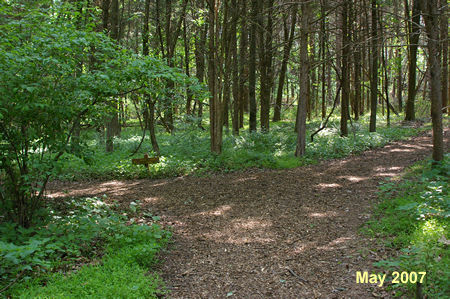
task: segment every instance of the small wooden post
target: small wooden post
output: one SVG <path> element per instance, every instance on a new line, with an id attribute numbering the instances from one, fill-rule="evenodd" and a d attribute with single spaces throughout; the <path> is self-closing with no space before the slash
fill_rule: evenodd
<path id="1" fill-rule="evenodd" d="M 155 164 L 159 162 L 159 157 L 149 157 L 148 154 L 144 154 L 144 158 L 140 158 L 132 159 L 132 164 L 137 165 L 144 165 L 149 171 L 149 164 Z"/>

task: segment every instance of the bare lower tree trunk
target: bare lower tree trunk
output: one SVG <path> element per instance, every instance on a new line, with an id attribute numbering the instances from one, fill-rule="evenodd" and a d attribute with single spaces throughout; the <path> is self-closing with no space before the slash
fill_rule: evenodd
<path id="1" fill-rule="evenodd" d="M 417 53 L 418 45 L 420 34 L 420 2 L 423 0 L 413 0 L 413 5 L 411 21 L 408 27 L 409 28 L 408 59 L 408 95 L 405 110 L 405 120 L 411 121 L 415 120 L 415 108 L 416 86 L 416 79 L 417 57 Z M 408 10 L 407 0 L 405 0 L 405 9 Z"/>
<path id="2" fill-rule="evenodd" d="M 153 150 L 159 157 L 160 151 L 156 136 L 155 127 L 155 100 L 152 100 L 148 94 L 144 94 L 145 102 L 145 109 L 147 112 L 147 118 L 146 116 L 147 123 L 146 127 L 148 127 L 150 134 L 150 138 Z M 143 45 L 143 56 L 149 56 L 149 32 L 150 10 L 150 0 L 146 0 L 145 3 L 144 19 L 142 39 Z"/>
<path id="3" fill-rule="evenodd" d="M 184 55 L 185 63 L 185 72 L 188 77 L 190 76 L 190 65 L 189 67 L 190 61 L 190 39 L 188 36 L 187 32 L 187 28 L 186 15 L 183 20 L 183 33 L 184 47 L 185 57 Z M 189 115 L 191 114 L 192 92 L 188 89 L 190 88 L 187 88 L 186 93 L 186 114 Z"/>
<path id="4" fill-rule="evenodd" d="M 440 17 L 437 0 L 423 0 L 422 7 L 423 15 L 425 22 L 425 27 L 428 38 L 428 57 L 430 73 L 430 82 L 431 88 L 430 92 L 431 102 L 431 112 L 433 128 L 433 152 L 432 156 L 434 161 L 442 161 L 444 149 L 443 142 L 442 111 L 441 75 L 441 71 L 439 57 L 439 21 Z"/>
<path id="5" fill-rule="evenodd" d="M 157 155 L 158 156 L 160 156 L 160 149 L 157 141 L 155 129 L 155 101 L 150 99 L 149 95 L 147 99 L 148 116 L 148 125 L 150 136 L 150 138 L 153 150 Z"/>
<path id="6" fill-rule="evenodd" d="M 259 46 L 259 60 L 260 82 L 260 123 L 262 131 L 268 131 L 269 129 L 270 100 L 271 96 L 272 78 L 272 38 L 273 8 L 274 0 L 264 0 L 266 4 L 262 6 L 262 0 L 259 4 L 266 9 L 263 10 L 268 12 L 265 22 L 262 12 L 259 16 L 258 28 Z"/>
<path id="7" fill-rule="evenodd" d="M 340 132 L 341 136 L 348 136 L 348 127 L 347 125 L 349 113 L 349 105 L 350 85 L 349 62 L 350 46 L 348 30 L 348 9 L 349 4 L 347 0 L 343 0 L 342 13 L 342 57 L 341 62 L 342 64 L 341 69 L 342 75 L 341 80 L 342 88 L 341 109 Z"/>
<path id="8" fill-rule="evenodd" d="M 225 5 L 223 20 L 223 34 L 221 50 L 222 50 L 221 57 L 224 57 L 224 66 L 222 86 L 223 86 L 223 94 L 222 92 L 223 100 L 223 123 L 228 133 L 229 127 L 229 115 L 231 88 L 231 69 L 232 57 L 230 49 L 231 44 L 230 23 L 231 17 L 230 13 L 229 0 L 224 2 L 224 7 Z"/>
<path id="9" fill-rule="evenodd" d="M 309 72 L 308 49 L 309 20 L 310 10 L 310 1 L 307 0 L 301 3 L 302 14 L 301 21 L 300 51 L 300 61 L 301 69 L 299 77 L 300 81 L 300 91 L 298 108 L 297 115 L 297 122 L 298 126 L 297 133 L 297 142 L 295 154 L 296 157 L 299 157 L 305 154 L 306 148 L 306 120 L 308 88 Z"/>
<path id="10" fill-rule="evenodd" d="M 326 0 L 322 0 L 321 7 L 321 20 L 320 27 L 321 25 L 320 36 L 320 57 L 322 61 L 321 78 L 321 114 L 321 118 L 325 120 L 326 114 L 326 67 L 325 58 L 327 53 L 326 52 L 326 36 L 325 38 L 326 32 L 325 33 L 326 28 L 325 1 Z"/>
<path id="11" fill-rule="evenodd" d="M 232 12 L 231 33 L 231 44 L 232 66 L 232 84 L 233 102 L 233 106 L 232 129 L 233 135 L 239 135 L 239 111 L 240 107 L 239 84 L 238 67 L 237 44 L 237 27 L 239 12 L 237 0 L 231 0 Z"/>
<path id="12" fill-rule="evenodd" d="M 286 21 L 287 17 L 285 17 L 284 32 L 284 43 L 283 56 L 281 68 L 279 76 L 277 94 L 275 102 L 274 111 L 273 121 L 275 122 L 281 120 L 281 107 L 282 103 L 283 87 L 285 80 L 286 76 L 287 66 L 289 59 L 290 53 L 294 39 L 295 29 L 297 19 L 297 15 L 298 5 L 294 4 L 292 8 L 291 22 L 290 26 L 290 30 L 288 32 Z"/>
<path id="13" fill-rule="evenodd" d="M 217 59 L 217 50 L 218 22 L 218 5 L 217 0 L 208 0 L 209 39 L 208 60 L 208 70 L 210 98 L 210 125 L 211 147 L 211 151 L 217 154 L 220 154 L 222 150 L 222 136 L 223 122 L 222 117 L 223 113 L 222 106 L 218 93 L 218 78 L 216 61 Z"/>
<path id="14" fill-rule="evenodd" d="M 376 130 L 377 99 L 378 91 L 378 40 L 377 21 L 378 23 L 377 14 L 377 0 L 372 0 L 371 5 L 371 10 L 372 14 L 371 19 L 372 24 L 371 33 L 371 66 L 370 89 L 370 104 L 371 108 L 370 115 L 370 121 L 369 132 L 375 132 Z"/>
<path id="15" fill-rule="evenodd" d="M 247 13 L 247 0 L 241 0 L 242 5 L 241 8 L 241 28 L 239 58 L 240 69 L 239 80 L 239 128 L 243 128 L 244 122 L 244 111 L 248 111 L 249 95 L 248 84 L 247 86 L 249 70 L 248 65 L 248 35 L 247 22 L 246 18 L 248 14 Z"/>
<path id="16" fill-rule="evenodd" d="M 442 112 L 450 114 L 449 102 L 448 100 L 450 95 L 448 70 L 449 70 L 448 53 L 448 48 L 449 50 L 448 43 L 448 25 L 449 27 L 448 20 L 448 4 L 447 0 L 440 0 L 441 4 L 439 5 L 441 17 L 440 22 L 441 22 L 440 27 L 441 28 L 440 33 L 442 65 L 442 76 L 441 80 L 442 84 L 442 104 L 444 108 Z"/>
<path id="17" fill-rule="evenodd" d="M 249 63 L 249 124 L 249 128 L 250 132 L 256 131 L 256 76 L 256 25 L 258 13 L 258 8 L 259 4 L 257 0 L 251 0 L 251 22 L 250 26 Z"/>
<path id="18" fill-rule="evenodd" d="M 195 38 L 195 51 L 196 73 L 196 77 L 200 83 L 204 82 L 205 64 L 205 49 L 207 29 L 207 24 L 197 27 L 197 32 Z M 199 128 L 203 129 L 202 123 L 203 109 L 203 103 L 200 101 L 198 101 L 198 112 L 197 110 L 198 126 Z M 203 6 L 203 1 L 199 1 L 201 9 Z"/>

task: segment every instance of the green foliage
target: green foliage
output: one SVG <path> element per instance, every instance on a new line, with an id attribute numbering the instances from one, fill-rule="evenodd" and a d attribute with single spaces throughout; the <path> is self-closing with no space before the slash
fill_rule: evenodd
<path id="1" fill-rule="evenodd" d="M 364 119 L 354 125 L 354 133 L 349 134 L 347 138 L 340 137 L 338 128 L 339 124 L 337 118 L 331 122 L 330 127 L 316 135 L 314 142 L 307 142 L 307 154 L 299 159 L 293 156 L 296 144 L 296 134 L 294 130 L 294 124 L 289 122 L 280 122 L 271 125 L 271 130 L 267 133 L 242 131 L 240 136 L 234 136 L 230 133 L 224 134 L 223 153 L 218 156 L 211 153 L 209 135 L 208 131 L 201 131 L 193 125 L 178 123 L 175 135 L 159 132 L 157 136 L 161 151 L 160 163 L 150 166 L 150 173 L 142 166 L 132 165 L 129 155 L 136 148 L 140 141 L 140 130 L 136 128 L 127 128 L 122 131 L 122 136 L 115 140 L 116 149 L 114 153 L 105 153 L 102 144 L 94 132 L 86 131 L 82 138 L 87 140 L 91 164 L 74 155 L 67 154 L 63 156 L 58 164 L 58 178 L 66 180 L 73 180 L 91 178 L 107 179 L 112 178 L 168 177 L 189 174 L 200 174 L 212 171 L 221 171 L 226 172 L 254 168 L 267 168 L 276 169 L 291 168 L 324 160 L 339 158 L 358 153 L 371 148 L 383 146 L 390 141 L 404 138 L 417 134 L 418 130 L 399 126 L 390 128 L 380 127 L 377 133 L 369 133 Z M 141 157 L 144 153 L 153 151 L 147 137 L 136 157 Z M 318 122 L 313 122 L 308 125 L 309 134 L 321 124 Z"/>
<path id="2" fill-rule="evenodd" d="M 111 112 L 115 98 L 131 92 L 146 94 L 163 104 L 178 98 L 183 86 L 189 85 L 197 98 L 202 96 L 203 88 L 179 71 L 169 67 L 162 61 L 149 57 L 140 57 L 122 49 L 102 33 L 94 32 L 93 26 L 86 24 L 80 29 L 79 18 L 69 6 L 52 6 L 51 12 L 45 2 L 33 1 L 23 4 L 12 1 L 1 1 L 0 6 L 1 19 L 0 24 L 0 148 L 2 155 L 0 159 L 0 210 L 8 219 L 27 227 L 33 225 L 33 214 L 38 209 L 47 181 L 53 173 L 56 161 L 66 152 L 85 159 L 81 140 L 75 136 L 75 132 L 81 124 L 88 125 L 104 122 L 106 115 Z M 165 80 L 170 80 L 177 83 L 178 89 L 167 91 L 162 87 Z M 73 18 L 65 17 L 72 14 Z"/>
<path id="3" fill-rule="evenodd" d="M 10 293 L 20 297 L 74 297 L 96 294 L 126 294 L 130 288 L 136 288 L 136 294 L 143 294 L 137 297 L 144 297 L 157 289 L 161 285 L 158 277 L 153 275 L 148 277 L 144 275 L 156 260 L 155 254 L 167 243 L 169 234 L 154 224 L 152 218 L 145 219 L 150 225 L 125 224 L 130 221 L 126 216 L 118 214 L 101 198 L 68 199 L 61 203 L 52 205 L 44 215 L 48 215 L 38 227 L 26 229 L 13 223 L 1 223 L 0 255 L 2 262 L 0 269 L 1 289 L 18 278 L 20 283 L 11 289 Z M 82 266 L 102 257 L 100 264 Z M 128 214 L 135 215 L 136 209 L 130 209 Z M 69 272 L 81 267 L 74 275 Z M 48 287 L 41 287 L 44 283 Z M 58 271 L 56 275 L 51 273 Z"/>
<path id="4" fill-rule="evenodd" d="M 370 221 L 364 230 L 373 236 L 382 237 L 388 245 L 401 250 L 401 254 L 392 260 L 382 261 L 375 264 L 386 270 L 409 271 L 426 271 L 427 273 L 424 291 L 429 298 L 441 298 L 450 291 L 450 255 L 448 249 L 450 236 L 449 229 L 450 198 L 447 187 L 449 183 L 450 171 L 450 155 L 447 154 L 442 163 L 433 165 L 429 162 L 425 163 L 421 162 L 412 167 L 410 172 L 402 182 L 387 182 L 380 186 L 380 194 L 383 200 L 376 210 L 376 218 Z M 398 290 L 398 294 L 408 293 L 413 294 L 415 285 L 407 285 L 407 290 Z"/>

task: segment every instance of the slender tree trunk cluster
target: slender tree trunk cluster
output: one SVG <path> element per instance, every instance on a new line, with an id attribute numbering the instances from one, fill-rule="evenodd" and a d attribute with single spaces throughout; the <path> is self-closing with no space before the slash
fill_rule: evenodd
<path id="1" fill-rule="evenodd" d="M 162 103 L 148 97 L 137 108 L 144 109 L 147 123 L 154 151 L 159 152 L 155 129 L 159 123 L 170 133 L 175 133 L 176 121 L 194 120 L 199 128 L 204 129 L 203 114 L 208 113 L 211 138 L 211 151 L 221 153 L 223 129 L 231 126 L 231 133 L 236 136 L 247 125 L 250 132 L 269 132 L 272 122 L 284 121 L 295 106 L 295 126 L 298 136 L 296 156 L 304 154 L 306 146 L 306 120 L 316 116 L 326 119 L 330 106 L 336 106 L 340 112 L 340 134 L 344 137 L 348 135 L 348 122 L 359 118 L 366 113 L 370 113 L 369 131 L 375 132 L 377 128 L 377 113 L 385 114 L 390 125 L 393 113 L 398 114 L 404 110 L 405 120 L 413 121 L 418 113 L 423 116 L 426 102 L 436 97 L 436 72 L 439 70 L 441 113 L 449 113 L 448 54 L 448 3 L 443 0 L 434 0 L 436 20 L 429 20 L 429 1 L 411 0 L 389 2 L 372 0 L 341 1 L 227 0 L 148 0 L 137 3 L 130 0 L 103 0 L 98 3 L 102 13 L 99 25 L 113 40 L 143 55 L 157 56 L 165 60 L 168 65 L 183 68 L 186 75 L 195 77 L 207 86 L 210 94 L 208 101 L 195 97 L 188 88 L 182 102 L 169 92 L 175 89 L 174 81 L 167 79 L 165 83 L 169 96 Z M 107 152 L 114 149 L 113 139 L 120 134 L 120 124 L 125 117 L 125 99 L 111 99 L 112 115 L 105 122 Z M 433 32 L 429 32 L 430 22 L 437 26 Z M 433 115 L 437 113 L 436 106 L 432 100 Z M 426 21 L 425 32 L 421 24 L 421 18 Z M 436 38 L 435 43 L 431 42 L 431 36 Z M 424 65 L 424 57 L 430 57 Z"/>

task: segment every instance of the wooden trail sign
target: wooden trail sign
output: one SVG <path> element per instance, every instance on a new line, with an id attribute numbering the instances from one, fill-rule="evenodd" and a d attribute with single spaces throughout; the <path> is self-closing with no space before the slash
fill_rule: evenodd
<path id="1" fill-rule="evenodd" d="M 140 158 L 132 159 L 132 164 L 137 165 L 145 165 L 146 168 L 149 169 L 149 164 L 155 164 L 159 162 L 159 157 L 150 157 L 146 154 L 145 153 L 144 158 Z"/>

